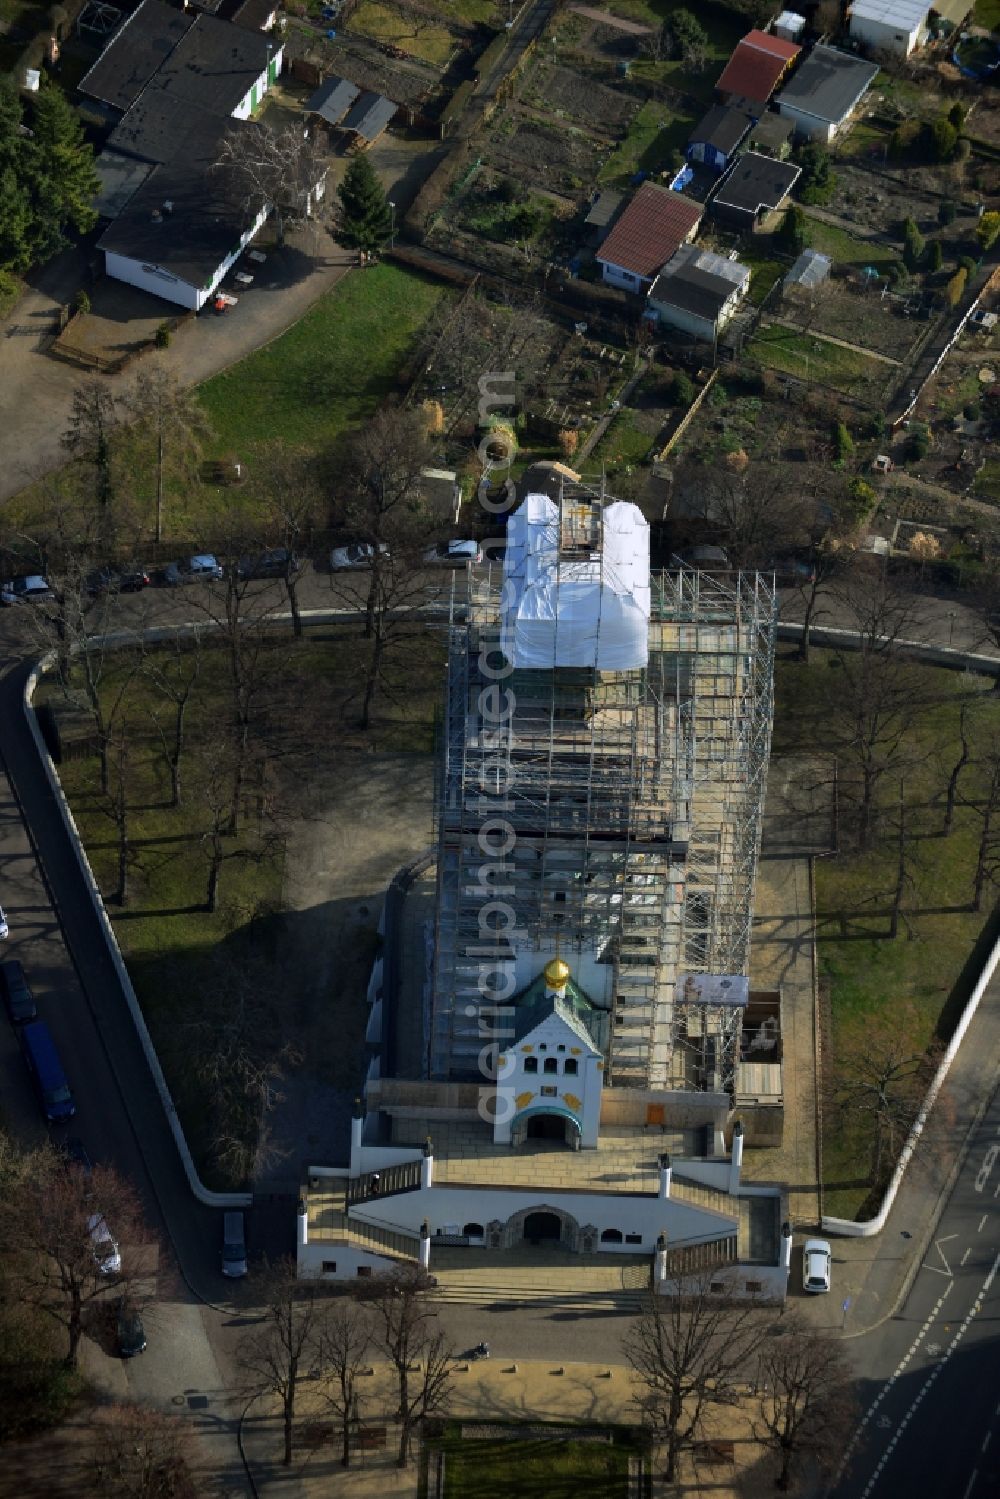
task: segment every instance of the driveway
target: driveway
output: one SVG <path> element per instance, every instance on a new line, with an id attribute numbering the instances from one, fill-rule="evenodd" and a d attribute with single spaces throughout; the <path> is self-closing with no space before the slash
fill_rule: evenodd
<path id="1" fill-rule="evenodd" d="M 61 434 L 66 430 L 75 388 L 86 378 L 86 372 L 47 353 L 60 311 L 88 281 L 88 268 L 100 230 L 79 245 L 62 253 L 31 277 L 31 286 L 13 310 L 0 338 L 0 502 L 62 462 Z M 355 261 L 355 255 L 338 247 L 326 226 L 314 223 L 290 234 L 283 250 L 269 249 L 267 263 L 256 272 L 254 285 L 239 294 L 238 306 L 222 316 L 207 312 L 184 323 L 161 358 L 185 385 L 201 383 L 274 339 L 299 320 L 319 298 L 334 287 Z M 441 144 L 388 135 L 371 152 L 372 163 L 397 207 L 397 224 L 419 186 L 440 159 Z M 331 158 L 327 190 L 327 218 L 333 217 L 336 190 L 348 162 L 342 157 Z M 134 368 L 110 379 L 116 392 L 124 394 L 135 378 Z M 165 301 L 161 303 L 163 319 L 176 316 L 181 309 Z M 270 232 L 266 224 L 258 241 L 267 244 Z"/>

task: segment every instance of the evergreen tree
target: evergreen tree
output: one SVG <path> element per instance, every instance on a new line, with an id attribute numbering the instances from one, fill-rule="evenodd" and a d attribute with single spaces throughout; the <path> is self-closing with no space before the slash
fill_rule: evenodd
<path id="1" fill-rule="evenodd" d="M 46 260 L 65 246 L 67 228 L 86 233 L 97 219 L 92 202 L 99 188 L 90 146 L 85 142 L 80 121 L 56 85 L 44 87 L 33 102 L 32 135 L 21 135 L 22 111 L 15 87 L 8 80 L 0 85 L 0 268 L 18 271 Z"/>
<path id="2" fill-rule="evenodd" d="M 782 244 L 790 254 L 799 255 L 807 245 L 805 214 L 799 205 L 791 205 L 786 212 L 781 226 L 780 233 Z"/>
<path id="3" fill-rule="evenodd" d="M 341 217 L 336 237 L 339 243 L 347 248 L 370 253 L 381 249 L 388 240 L 392 231 L 392 212 L 386 195 L 367 156 L 359 154 L 352 158 L 338 191 L 341 204 Z"/>
<path id="4" fill-rule="evenodd" d="M 903 258 L 907 268 L 912 274 L 919 269 L 925 246 L 925 242 L 913 218 L 907 218 L 904 223 L 903 232 Z"/>
<path id="5" fill-rule="evenodd" d="M 940 241 L 934 240 L 929 243 L 927 248 L 928 252 L 928 267 L 931 272 L 937 272 L 941 270 L 943 263 L 943 249 Z"/>

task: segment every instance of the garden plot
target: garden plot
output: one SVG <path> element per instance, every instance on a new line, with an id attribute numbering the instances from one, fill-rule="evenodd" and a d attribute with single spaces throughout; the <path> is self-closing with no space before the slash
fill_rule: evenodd
<path id="1" fill-rule="evenodd" d="M 419 4 L 384 3 L 380 0 L 364 0 L 352 12 L 346 28 L 348 32 L 363 36 L 379 44 L 397 48 L 404 53 L 439 68 L 445 67 L 461 43 L 461 35 L 450 28 L 446 19 Z"/>
<path id="2" fill-rule="evenodd" d="M 548 127 L 537 121 L 507 116 L 492 133 L 485 153 L 492 165 L 503 171 L 529 178 L 549 191 L 580 193 L 594 182 L 601 165 L 604 149 L 591 137 L 573 127 L 560 130 Z"/>
<path id="3" fill-rule="evenodd" d="M 591 131 L 615 138 L 624 133 L 643 100 L 625 89 L 612 89 L 581 73 L 543 61 L 528 72 L 519 91 L 519 101 L 557 118 L 577 121 Z"/>
<path id="4" fill-rule="evenodd" d="M 941 187 L 940 171 L 924 184 L 920 168 L 907 169 L 905 181 L 888 172 L 869 169 L 838 159 L 835 163 L 837 185 L 831 200 L 823 206 L 825 210 L 853 221 L 866 233 L 896 235 L 902 222 L 908 217 L 914 218 L 922 229 L 936 231 Z M 922 186 L 928 187 L 931 191 L 921 192 Z"/>
<path id="5" fill-rule="evenodd" d="M 410 60 L 403 62 L 380 56 L 370 48 L 352 45 L 349 35 L 338 36 L 334 41 L 310 32 L 306 52 L 310 60 L 318 62 L 324 73 L 347 77 L 359 88 L 381 94 L 402 105 L 416 107 L 424 103 L 439 86 L 441 75 L 438 69 Z"/>
<path id="6" fill-rule="evenodd" d="M 860 290 L 848 282 L 833 280 L 810 296 L 799 293 L 785 294 L 776 313 L 781 320 L 815 332 L 850 341 L 864 349 L 905 365 L 912 356 L 914 346 L 929 325 L 901 315 L 902 298 L 881 298 L 879 292 Z"/>

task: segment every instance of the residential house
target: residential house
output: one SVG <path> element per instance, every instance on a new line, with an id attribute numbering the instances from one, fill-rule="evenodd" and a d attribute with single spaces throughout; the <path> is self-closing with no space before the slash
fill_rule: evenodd
<path id="1" fill-rule="evenodd" d="M 647 301 L 647 316 L 659 324 L 676 328 L 696 339 L 712 343 L 735 312 L 749 288 L 751 273 L 749 266 L 692 245 L 687 245 L 680 248 L 663 269 L 650 290 Z"/>
<path id="2" fill-rule="evenodd" d="M 926 0 L 854 0 L 849 10 L 849 35 L 874 53 L 891 53 L 904 58 L 926 43 L 936 22 L 945 22 L 945 29 L 953 29 L 964 20 L 972 8 L 972 0 L 941 0 L 931 7 Z"/>
<path id="3" fill-rule="evenodd" d="M 273 29 L 277 19 L 278 7 L 277 0 L 241 0 L 230 14 L 228 0 L 223 15 L 236 25 L 248 30 L 269 31 Z"/>
<path id="4" fill-rule="evenodd" d="M 748 136 L 746 144 L 750 150 L 781 160 L 786 159 L 790 155 L 794 128 L 793 122 L 771 111 L 767 111 L 753 126 Z"/>
<path id="5" fill-rule="evenodd" d="M 217 166 L 227 132 L 255 128 L 248 118 L 277 76 L 282 62 L 282 45 L 261 32 L 241 28 L 202 12 L 176 10 L 158 0 L 141 0 L 80 83 L 81 93 L 96 103 L 113 128 L 96 163 L 102 186 L 98 211 L 112 221 L 99 242 L 107 274 L 194 311 L 202 307 L 267 217 L 268 205 L 237 201 Z M 308 184 L 312 194 L 320 196 L 323 184 Z"/>
<path id="6" fill-rule="evenodd" d="M 707 166 L 718 173 L 724 170 L 747 135 L 752 123 L 751 116 L 739 109 L 724 105 L 717 104 L 712 106 L 692 132 L 684 151 L 689 161 Z"/>
<path id="7" fill-rule="evenodd" d="M 756 118 L 763 114 L 766 104 L 802 50 L 797 44 L 754 28 L 738 43 L 715 86 L 723 102 L 749 107 Z"/>
<path id="8" fill-rule="evenodd" d="M 779 216 L 787 206 L 790 194 L 801 173 L 801 168 L 789 161 L 782 161 L 753 152 L 747 152 L 738 156 L 713 193 L 708 206 L 711 217 L 718 222 L 744 233 L 772 230 L 777 227 Z"/>
<path id="9" fill-rule="evenodd" d="M 677 193 L 653 183 L 643 182 L 598 249 L 596 260 L 601 265 L 604 282 L 625 290 L 644 294 L 662 267 L 681 245 L 693 239 L 703 213 L 701 206 Z"/>
<path id="10" fill-rule="evenodd" d="M 792 120 L 797 136 L 828 143 L 843 129 L 880 70 L 876 64 L 825 45 L 816 45 L 775 101 L 781 115 Z"/>

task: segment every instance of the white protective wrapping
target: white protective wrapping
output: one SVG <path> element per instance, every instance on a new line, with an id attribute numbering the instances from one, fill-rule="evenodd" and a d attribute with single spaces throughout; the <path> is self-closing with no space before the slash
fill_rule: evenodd
<path id="1" fill-rule="evenodd" d="M 631 503 L 615 502 L 603 510 L 603 548 L 587 557 L 560 557 L 560 514 L 558 506 L 545 495 L 530 494 L 509 520 L 505 561 L 502 624 L 502 649 L 515 668 L 588 667 L 612 672 L 645 667 L 648 659 L 648 628 L 650 601 L 648 525 L 639 509 Z"/>

